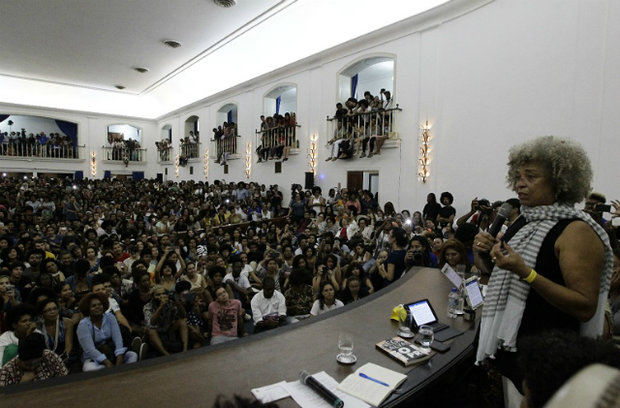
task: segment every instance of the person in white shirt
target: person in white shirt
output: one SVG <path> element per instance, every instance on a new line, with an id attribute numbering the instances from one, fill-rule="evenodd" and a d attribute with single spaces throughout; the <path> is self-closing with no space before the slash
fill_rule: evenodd
<path id="1" fill-rule="evenodd" d="M 343 302 L 335 298 L 335 291 L 333 285 L 329 282 L 325 282 L 321 285 L 319 293 L 318 298 L 314 303 L 310 312 L 311 316 L 317 316 L 343 306 L 344 306 Z"/>
<path id="2" fill-rule="evenodd" d="M 284 296 L 279 292 L 275 290 L 275 282 L 272 277 L 266 276 L 263 281 L 263 289 L 252 298 L 251 306 L 254 323 L 254 331 L 255 333 L 276 328 L 286 324 L 287 318 L 287 314 L 285 300 Z"/>
<path id="3" fill-rule="evenodd" d="M 251 290 L 251 285 L 247 273 L 245 276 L 241 273 L 244 266 L 240 259 L 232 263 L 232 272 L 227 273 L 224 277 L 223 282 L 229 285 L 232 289 L 236 299 L 240 300 L 242 304 L 247 305 L 248 297 Z"/>

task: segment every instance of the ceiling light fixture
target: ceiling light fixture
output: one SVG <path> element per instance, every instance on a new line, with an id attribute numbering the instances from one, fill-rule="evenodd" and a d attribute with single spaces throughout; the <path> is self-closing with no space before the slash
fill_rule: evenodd
<path id="1" fill-rule="evenodd" d="M 236 0 L 213 0 L 213 2 L 217 5 L 221 7 L 227 8 L 232 7 L 236 5 Z"/>
<path id="2" fill-rule="evenodd" d="M 134 70 L 140 73 L 145 73 L 149 71 L 149 69 L 145 67 L 133 67 Z"/>
<path id="3" fill-rule="evenodd" d="M 115 85 L 115 89 L 116 88 L 120 90 L 126 89 L 125 88 L 125 86 L 121 85 Z"/>
<path id="4" fill-rule="evenodd" d="M 182 46 L 183 45 L 179 42 L 174 40 L 163 40 L 162 43 L 172 48 L 178 48 Z"/>

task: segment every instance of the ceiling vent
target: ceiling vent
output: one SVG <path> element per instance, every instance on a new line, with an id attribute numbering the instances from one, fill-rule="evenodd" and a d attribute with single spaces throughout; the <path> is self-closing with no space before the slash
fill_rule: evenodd
<path id="1" fill-rule="evenodd" d="M 213 0 L 213 2 L 217 5 L 221 7 L 227 8 L 232 7 L 236 5 L 236 0 Z"/>
<path id="2" fill-rule="evenodd" d="M 178 48 L 182 46 L 182 45 L 180 42 L 172 40 L 164 40 L 163 43 L 168 46 L 172 48 Z"/>
<path id="3" fill-rule="evenodd" d="M 149 71 L 149 69 L 145 67 L 134 67 L 133 69 L 138 72 L 141 73 L 145 73 Z"/>
<path id="4" fill-rule="evenodd" d="M 115 85 L 115 89 L 116 88 L 120 90 L 126 89 L 125 88 L 125 86 L 121 85 Z"/>

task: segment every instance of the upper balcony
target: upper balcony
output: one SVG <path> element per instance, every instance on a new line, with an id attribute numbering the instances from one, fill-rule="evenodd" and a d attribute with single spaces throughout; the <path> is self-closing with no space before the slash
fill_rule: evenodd
<path id="1" fill-rule="evenodd" d="M 8 139 L 0 136 L 0 157 L 7 159 L 30 159 L 34 158 L 44 160 L 51 159 L 55 160 L 60 159 L 83 159 L 85 145 L 74 145 L 69 141 L 65 140 L 60 142 L 52 140 L 42 142 L 35 139 L 25 138 Z"/>
<path id="2" fill-rule="evenodd" d="M 381 109 L 364 112 L 340 113 L 331 118 L 327 116 L 327 146 L 332 148 L 332 158 L 336 158 L 371 157 L 376 154 L 380 154 L 382 148 L 396 148 L 401 144 L 397 126 L 398 113 L 402 110 L 397 103 L 395 108 Z"/>

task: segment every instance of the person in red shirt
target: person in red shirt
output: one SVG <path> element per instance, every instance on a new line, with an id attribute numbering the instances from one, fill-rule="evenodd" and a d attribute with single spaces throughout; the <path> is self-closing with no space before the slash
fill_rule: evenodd
<path id="1" fill-rule="evenodd" d="M 211 345 L 218 344 L 234 340 L 238 338 L 248 336 L 244 329 L 243 319 L 244 313 L 240 301 L 236 299 L 230 299 L 227 291 L 224 286 L 219 286 L 215 292 L 216 300 L 210 303 L 208 309 L 208 317 L 211 329 Z"/>

